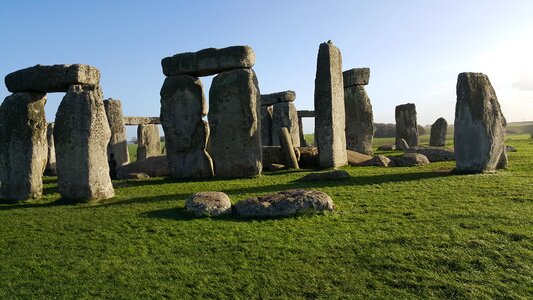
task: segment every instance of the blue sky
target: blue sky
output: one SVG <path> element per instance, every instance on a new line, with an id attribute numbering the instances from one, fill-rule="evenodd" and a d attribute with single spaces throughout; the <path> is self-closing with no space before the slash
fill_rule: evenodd
<path id="1" fill-rule="evenodd" d="M 161 58 L 178 53 L 194 51 L 209 47 L 224 47 L 234 45 L 251 45 L 258 57 L 255 66 L 261 92 L 268 93 L 291 89 L 297 92 L 297 109 L 313 109 L 314 78 L 319 44 L 331 39 L 342 51 L 344 70 L 356 67 L 371 67 L 371 76 L 367 91 L 373 104 L 375 122 L 394 122 L 394 106 L 411 101 L 417 105 L 419 124 L 430 124 L 442 116 L 453 124 L 457 73 L 468 71 L 482 72 L 488 75 L 496 91 L 505 116 L 510 121 L 533 121 L 533 1 L 466 1 L 412 1 L 236 1 L 72 1 L 37 1 L 1 0 L 0 8 L 0 76 L 37 64 L 85 63 L 99 68 L 102 74 L 101 84 L 106 98 L 122 99 L 124 115 L 159 116 L 159 91 L 164 79 L 160 64 Z M 63 94 L 48 95 L 47 120 L 52 121 Z M 203 78 L 206 98 L 212 77 Z M 1 84 L 0 97 L 5 98 L 10 92 Z M 306 132 L 312 132 L 312 121 L 304 124 Z M 135 130 L 128 130 L 130 137 Z"/>

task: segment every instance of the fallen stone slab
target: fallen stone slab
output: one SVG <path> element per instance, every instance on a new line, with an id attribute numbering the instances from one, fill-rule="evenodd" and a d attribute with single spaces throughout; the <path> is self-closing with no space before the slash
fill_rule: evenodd
<path id="1" fill-rule="evenodd" d="M 389 165 L 389 166 L 398 167 L 404 167 L 421 166 L 426 165 L 430 163 L 426 156 L 422 154 L 414 153 L 407 153 L 401 156 L 392 156 L 388 157 L 391 161 Z"/>
<path id="2" fill-rule="evenodd" d="M 382 151 L 391 151 L 396 150 L 396 149 L 395 145 L 391 144 L 384 144 L 386 145 L 382 145 L 377 148 L 377 150 Z"/>
<path id="3" fill-rule="evenodd" d="M 117 169 L 117 179 L 128 179 L 129 174 L 144 173 L 151 177 L 162 177 L 170 175 L 170 171 L 166 155 L 156 156 L 149 157 L 144 160 L 131 163 L 122 166 Z"/>
<path id="4" fill-rule="evenodd" d="M 365 161 L 359 164 L 359 166 L 374 166 L 387 167 L 391 164 L 391 160 L 387 157 L 383 155 L 379 155 L 372 157 L 372 159 Z"/>
<path id="5" fill-rule="evenodd" d="M 226 214 L 231 212 L 231 202 L 229 197 L 225 193 L 221 192 L 198 192 L 189 197 L 186 201 L 185 206 L 188 212 L 192 212 L 195 216 L 199 217 L 206 216 L 216 216 Z"/>
<path id="6" fill-rule="evenodd" d="M 449 161 L 455 160 L 454 150 L 450 148 L 440 147 L 412 147 L 408 149 L 407 148 L 406 153 L 418 153 L 423 155 L 427 157 L 430 162 Z"/>
<path id="7" fill-rule="evenodd" d="M 289 90 L 286 91 L 261 95 L 261 106 L 268 106 L 281 102 L 291 102 L 295 101 L 296 97 L 296 95 L 295 91 Z"/>
<path id="8" fill-rule="evenodd" d="M 343 72 L 343 78 L 344 88 L 351 87 L 349 86 L 363 85 L 367 85 L 369 82 L 370 73 L 370 69 L 368 68 L 354 68 Z"/>
<path id="9" fill-rule="evenodd" d="M 244 68 L 251 68 L 255 63 L 256 58 L 254 52 L 250 46 L 233 46 L 219 49 L 213 48 L 204 49 L 197 52 L 180 53 L 170 57 L 163 58 L 161 62 L 164 75 L 168 76 L 181 75 L 189 75 L 197 77 L 212 75 L 226 71 Z"/>
<path id="10" fill-rule="evenodd" d="M 345 179 L 350 177 L 349 173 L 343 170 L 331 170 L 333 171 L 318 172 L 314 173 L 310 173 L 299 179 L 299 181 L 313 181 L 332 180 Z"/>
<path id="11" fill-rule="evenodd" d="M 99 84 L 100 76 L 99 70 L 91 66 L 82 64 L 64 65 L 38 65 L 13 72 L 9 74 L 5 77 L 5 82 L 7 89 L 11 92 L 16 92 L 35 91 L 48 93 L 49 92 L 66 92 L 71 85 L 78 84 L 92 85 L 95 86 Z"/>
<path id="12" fill-rule="evenodd" d="M 264 165 L 263 164 L 264 168 L 263 170 L 272 171 L 277 171 L 282 170 L 287 168 L 287 166 L 286 165 L 273 163 L 273 164 L 268 165 Z"/>
<path id="13" fill-rule="evenodd" d="M 130 173 L 123 177 L 122 179 L 132 179 L 141 180 L 148 179 L 151 177 L 145 173 Z"/>
<path id="14" fill-rule="evenodd" d="M 348 164 L 354 166 L 360 165 L 360 164 L 370 160 L 372 159 L 372 156 L 360 153 L 355 151 L 347 150 L 346 149 L 347 154 Z"/>
<path id="15" fill-rule="evenodd" d="M 246 199 L 239 202 L 234 205 L 234 211 L 237 216 L 247 218 L 269 218 L 282 217 L 306 213 L 311 213 L 327 211 L 333 211 L 335 206 L 330 196 L 323 192 L 310 190 L 289 190 L 253 198 Z"/>

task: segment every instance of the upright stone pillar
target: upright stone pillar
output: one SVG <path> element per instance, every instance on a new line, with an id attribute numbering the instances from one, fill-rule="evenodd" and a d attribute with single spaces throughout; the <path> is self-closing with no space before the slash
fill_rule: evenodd
<path id="1" fill-rule="evenodd" d="M 260 116 L 260 93 L 255 72 L 251 69 L 239 69 L 220 73 L 213 79 L 209 95 L 209 110 L 208 117 L 211 134 L 208 150 L 213 159 L 216 177 L 242 177 L 259 175 L 262 169 L 261 129 Z"/>
<path id="2" fill-rule="evenodd" d="M 300 147 L 306 147 L 308 146 L 306 140 L 305 141 L 305 136 L 303 126 L 302 118 L 300 117 L 298 117 L 298 124 L 300 140 Z"/>
<path id="3" fill-rule="evenodd" d="M 203 90 L 203 86 L 199 78 L 186 75 L 177 75 L 166 78 L 160 92 L 161 98 L 161 112 L 160 116 L 161 122 L 165 135 L 165 144 L 170 168 L 171 176 L 175 178 L 185 179 L 186 178 L 208 178 L 213 176 L 213 164 L 211 158 L 206 150 L 207 141 L 209 136 L 209 127 L 202 119 L 207 113 L 207 109 Z"/>
<path id="4" fill-rule="evenodd" d="M 100 87 L 92 85 L 71 85 L 63 99 L 56 114 L 54 133 L 56 152 L 59 192 L 63 198 L 75 200 L 100 200 L 110 198 L 115 195 L 109 174 L 109 168 L 107 160 L 107 148 L 111 134 L 106 115 Z"/>
<path id="5" fill-rule="evenodd" d="M 126 128 L 124 122 L 122 110 L 121 101 L 109 98 L 111 99 L 104 100 L 104 105 L 107 118 L 111 132 L 110 140 L 107 149 L 108 162 L 110 162 L 110 169 L 113 165 L 116 168 L 129 163 L 129 155 L 126 134 Z"/>
<path id="6" fill-rule="evenodd" d="M 261 109 L 261 133 L 262 145 L 265 146 L 272 146 L 273 144 L 272 119 L 272 111 L 273 109 L 271 105 L 269 106 L 261 106 L 260 111 Z"/>
<path id="7" fill-rule="evenodd" d="M 48 145 L 47 150 L 47 161 L 45 169 L 45 174 L 50 176 L 54 176 L 57 175 L 56 160 L 55 148 L 53 136 L 54 127 L 54 123 L 52 122 L 53 123 L 48 123 L 47 128 L 47 141 Z"/>
<path id="8" fill-rule="evenodd" d="M 400 139 L 404 139 L 407 143 L 409 147 L 415 147 L 419 145 L 418 136 L 417 120 L 416 113 L 416 109 L 415 104 L 409 103 L 407 104 L 399 105 L 395 107 L 396 130 L 396 139 L 395 141 L 396 149 L 402 149 L 403 147 Z"/>
<path id="9" fill-rule="evenodd" d="M 443 118 L 442 117 L 438 119 L 431 125 L 431 128 L 429 146 L 441 147 L 445 146 L 446 141 L 447 129 L 448 125 L 447 121 Z"/>
<path id="10" fill-rule="evenodd" d="M 161 148 L 159 130 L 156 124 L 144 124 L 138 125 L 137 132 L 137 141 L 138 145 L 137 152 L 137 161 L 144 160 L 149 157 L 161 155 Z"/>
<path id="11" fill-rule="evenodd" d="M 501 111 L 497 97 L 488 77 L 484 74 L 480 73 L 460 73 L 458 77 L 457 88 L 457 99 L 455 115 L 454 136 L 454 142 L 456 165 L 457 170 L 461 172 L 470 172 L 475 173 L 480 172 L 493 171 L 507 166 L 507 159 L 504 142 L 506 121 Z"/>
<path id="12" fill-rule="evenodd" d="M 323 168 L 343 166 L 347 164 L 346 142 L 345 129 L 345 115 L 343 82 L 342 67 L 342 59 L 340 50 L 330 41 L 320 44 L 317 62 L 317 69 L 315 81 L 314 108 L 315 106 L 315 139 L 319 152 L 319 166 Z"/>
<path id="13" fill-rule="evenodd" d="M 5 98 L 4 102 L 0 106 L 0 198 L 14 200 L 23 200 L 33 198 L 39 198 L 42 194 L 42 176 L 46 161 L 47 152 L 46 129 L 46 122 L 44 108 L 46 101 L 46 94 L 37 92 L 17 92 Z"/>
<path id="14" fill-rule="evenodd" d="M 374 131 L 372 107 L 364 86 L 368 84 L 370 73 L 370 68 L 355 68 L 343 72 L 345 110 L 346 134 L 346 141 L 347 149 L 365 154 L 372 154 L 372 144 Z"/>
<path id="15" fill-rule="evenodd" d="M 296 147 L 300 147 L 300 139 L 298 121 L 297 111 L 295 105 L 291 102 L 278 102 L 272 106 L 272 143 L 275 147 L 281 145 L 280 138 L 281 128 L 287 128 L 287 129 L 292 140 L 292 145 Z"/>

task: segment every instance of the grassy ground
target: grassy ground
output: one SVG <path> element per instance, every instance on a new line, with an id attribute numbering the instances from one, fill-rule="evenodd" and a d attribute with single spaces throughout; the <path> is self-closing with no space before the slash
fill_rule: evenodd
<path id="1" fill-rule="evenodd" d="M 43 200 L 16 204 L 0 204 L 0 298 L 291 298 L 464 298 L 532 299 L 533 294 L 533 142 L 527 135 L 509 136 L 507 143 L 517 148 L 519 152 L 509 154 L 510 166 L 508 170 L 489 175 L 458 175 L 451 173 L 454 162 L 434 163 L 424 167 L 408 168 L 344 167 L 353 176 L 345 180 L 306 183 L 295 181 L 309 171 L 282 171 L 251 179 L 194 181 L 188 182 L 157 178 L 144 181 L 114 181 L 117 197 L 100 205 L 83 204 L 71 205 L 60 202 L 56 187 L 56 178 L 46 177 Z M 310 188 L 327 192 L 337 205 L 336 211 L 328 214 L 271 220 L 242 220 L 229 217 L 194 219 L 184 211 L 184 200 L 193 192 L 213 190 L 225 191 L 234 202 L 253 196 L 294 188 Z"/>

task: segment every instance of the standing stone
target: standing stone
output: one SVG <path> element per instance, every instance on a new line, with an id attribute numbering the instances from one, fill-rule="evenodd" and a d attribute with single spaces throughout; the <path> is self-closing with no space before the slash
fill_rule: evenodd
<path id="1" fill-rule="evenodd" d="M 109 174 L 109 167 L 107 161 L 107 148 L 111 134 L 104 107 L 100 86 L 78 85 L 72 85 L 69 89 L 61 102 L 56 115 L 54 131 L 54 139 L 56 152 L 59 192 L 63 198 L 75 200 L 99 200 L 111 198 L 115 195 Z"/>
<path id="2" fill-rule="evenodd" d="M 372 154 L 372 149 L 373 135 L 374 131 L 372 107 L 370 101 L 370 100 L 365 90 L 364 86 L 360 85 L 345 87 L 344 90 L 346 133 L 346 141 L 347 149 L 365 154 Z"/>
<path id="3" fill-rule="evenodd" d="M 497 97 L 488 77 L 484 74 L 480 73 L 460 73 L 458 77 L 457 88 L 457 99 L 455 115 L 454 134 L 454 141 L 456 164 L 457 170 L 461 172 L 479 172 L 492 171 L 501 168 L 505 168 L 507 164 L 507 159 L 504 142 L 506 121 L 501 111 Z"/>
<path id="4" fill-rule="evenodd" d="M 278 131 L 280 131 L 279 136 L 280 136 L 281 148 L 284 158 L 285 165 L 286 165 L 293 169 L 299 169 L 298 162 L 295 152 L 298 148 L 294 148 L 290 134 L 287 128 L 283 127 Z"/>
<path id="5" fill-rule="evenodd" d="M 207 141 L 209 136 L 209 127 L 202 119 L 207 113 L 206 103 L 202 84 L 199 78 L 186 75 L 175 76 L 167 77 L 161 89 L 161 122 L 165 135 L 165 145 L 171 173 L 171 176 L 175 178 L 208 178 L 213 176 L 213 164 L 211 158 L 206 150 Z"/>
<path id="6" fill-rule="evenodd" d="M 305 141 L 305 136 L 303 126 L 302 117 L 298 117 L 298 125 L 299 131 L 300 143 L 300 147 L 306 147 L 308 146 L 306 140 Z"/>
<path id="7" fill-rule="evenodd" d="M 291 102 L 295 101 L 296 97 L 296 95 L 295 91 L 288 90 L 286 91 L 261 95 L 261 105 L 264 106 L 268 106 L 281 102 Z"/>
<path id="8" fill-rule="evenodd" d="M 116 100 L 109 98 L 111 99 L 104 100 L 104 105 L 107 118 L 111 132 L 111 137 L 107 149 L 108 161 L 110 165 L 115 167 L 115 169 L 125 164 L 129 164 L 129 155 L 126 134 L 126 130 L 123 117 L 122 108 L 120 100 Z"/>
<path id="9" fill-rule="evenodd" d="M 47 157 L 46 124 L 44 106 L 46 102 L 46 94 L 33 92 L 19 92 L 6 97 L 0 108 L 0 199 L 21 200 L 33 198 L 39 198 L 42 194 L 42 176 Z"/>
<path id="10" fill-rule="evenodd" d="M 441 147 L 445 146 L 446 140 L 447 130 L 448 124 L 446 120 L 442 117 L 438 119 L 431 125 L 431 128 L 429 146 L 440 147 Z"/>
<path id="11" fill-rule="evenodd" d="M 293 102 L 280 102 L 273 105 L 272 116 L 272 144 L 275 146 L 281 145 L 280 140 L 280 132 L 281 128 L 285 127 L 289 132 L 290 136 L 292 140 L 292 144 L 296 147 L 300 147 L 300 137 L 299 132 L 297 111 L 295 106 L 294 106 Z"/>
<path id="12" fill-rule="evenodd" d="M 261 131 L 260 114 L 260 93 L 255 72 L 251 69 L 240 69 L 221 73 L 213 79 L 209 95 L 209 110 L 208 117 L 211 134 L 208 151 L 214 160 L 215 173 L 216 177 L 242 177 L 259 175 L 262 170 Z"/>
<path id="13" fill-rule="evenodd" d="M 45 169 L 45 174 L 50 176 L 54 176 L 57 175 L 56 160 L 55 148 L 53 136 L 54 127 L 54 123 L 52 122 L 53 123 L 48 123 L 47 128 L 47 145 L 48 143 L 47 152 L 47 161 Z"/>
<path id="14" fill-rule="evenodd" d="M 336 167 L 347 165 L 345 126 L 344 96 L 341 51 L 330 41 L 320 44 L 317 60 L 317 69 L 315 81 L 314 108 L 315 106 L 315 141 L 319 150 L 319 166 L 323 168 Z"/>
<path id="15" fill-rule="evenodd" d="M 400 150 L 403 145 L 401 143 L 401 139 L 404 139 L 410 147 L 414 147 L 418 146 L 418 133 L 416 113 L 416 109 L 415 104 L 409 103 L 407 104 L 399 105 L 395 107 L 396 130 L 396 148 Z"/>
<path id="16" fill-rule="evenodd" d="M 161 148 L 159 130 L 156 124 L 144 124 L 138 125 L 137 132 L 137 141 L 138 145 L 137 152 L 137 160 L 143 160 L 149 157 L 161 155 Z"/>
<path id="17" fill-rule="evenodd" d="M 273 128 L 272 119 L 273 107 L 271 106 L 261 106 L 261 133 L 262 145 L 265 146 L 272 146 L 273 144 L 273 131 L 272 133 Z"/>

